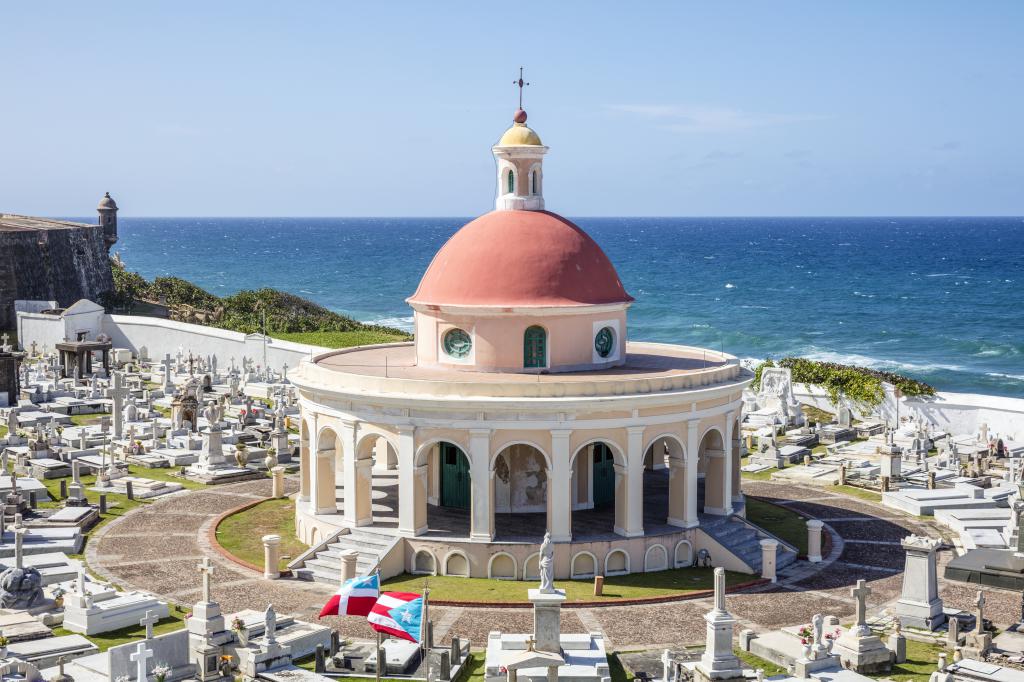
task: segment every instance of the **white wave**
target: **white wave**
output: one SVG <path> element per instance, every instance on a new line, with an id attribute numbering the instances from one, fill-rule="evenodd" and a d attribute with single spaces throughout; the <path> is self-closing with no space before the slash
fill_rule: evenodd
<path id="1" fill-rule="evenodd" d="M 1024 375 L 1018 375 L 1002 373 L 995 372 L 985 373 L 985 377 L 986 376 L 1001 378 L 1005 378 L 1020 381 L 1024 381 Z"/>
<path id="2" fill-rule="evenodd" d="M 924 364 L 876 358 L 860 354 L 847 354 L 818 350 L 811 350 L 801 355 L 809 359 L 840 364 L 855 365 L 876 369 L 894 371 L 932 371 L 937 370 L 956 371 L 966 371 L 962 365 L 934 363 L 936 364 Z"/>
<path id="3" fill-rule="evenodd" d="M 735 285 L 731 283 L 727 283 L 724 288 L 731 289 L 735 288 Z"/>
<path id="4" fill-rule="evenodd" d="M 410 332 L 414 331 L 414 316 L 406 317 L 388 317 L 365 321 L 365 323 L 371 325 L 377 325 L 390 327 L 400 329 L 404 331 Z"/>

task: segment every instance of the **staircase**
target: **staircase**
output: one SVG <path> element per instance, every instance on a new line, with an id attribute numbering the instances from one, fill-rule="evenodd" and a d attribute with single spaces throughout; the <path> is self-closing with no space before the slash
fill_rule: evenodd
<path id="1" fill-rule="evenodd" d="M 401 538 L 395 535 L 370 529 L 356 528 L 340 535 L 323 549 L 319 551 L 311 558 L 307 558 L 301 567 L 294 569 L 297 578 L 336 586 L 340 584 L 342 555 L 352 551 L 357 552 L 356 575 L 367 575 L 375 571 L 382 560 L 395 546 L 401 542 Z"/>
<path id="2" fill-rule="evenodd" d="M 762 550 L 758 541 L 770 536 L 766 533 L 761 535 L 739 518 L 699 514 L 699 528 L 750 567 L 755 573 L 760 574 L 762 567 Z M 797 558 L 796 552 L 780 542 L 776 556 L 776 572 L 780 571 L 795 562 Z M 718 564 L 713 555 L 712 564 Z"/>

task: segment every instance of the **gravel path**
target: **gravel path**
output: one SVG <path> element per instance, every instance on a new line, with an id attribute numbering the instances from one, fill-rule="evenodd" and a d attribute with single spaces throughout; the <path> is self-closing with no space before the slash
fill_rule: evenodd
<path id="1" fill-rule="evenodd" d="M 217 514 L 270 494 L 270 480 L 258 480 L 173 495 L 137 509 L 99 530 L 88 544 L 86 555 L 91 570 L 124 588 L 147 590 L 182 605 L 197 601 L 200 593 L 200 576 L 195 566 L 205 556 L 215 564 L 212 592 L 227 613 L 245 608 L 263 609 L 271 602 L 279 612 L 313 620 L 333 590 L 321 584 L 287 579 L 271 581 L 222 557 L 207 541 L 209 528 Z M 780 573 L 779 583 L 728 596 L 727 605 L 742 627 L 760 631 L 808 622 L 815 613 L 833 614 L 843 618 L 854 614 L 850 590 L 861 577 L 873 588 L 868 610 L 882 609 L 899 597 L 903 556 L 898 540 L 911 532 L 939 535 L 939 530 L 930 523 L 867 502 L 825 491 L 768 482 L 744 481 L 744 492 L 785 506 L 804 515 L 822 519 L 832 540 L 831 554 L 819 565 L 798 562 Z M 563 632 L 603 632 L 611 648 L 621 650 L 703 643 L 705 633 L 703 614 L 711 608 L 710 598 L 646 606 L 563 609 Z M 446 642 L 455 634 L 481 647 L 492 629 L 529 632 L 533 622 L 530 610 L 480 607 L 431 607 L 436 639 Z M 996 623 L 1014 623 L 1020 614 L 1020 595 L 989 589 L 987 612 Z M 940 592 L 947 605 L 970 609 L 977 590 L 940 579 Z M 359 618 L 326 618 L 323 622 L 336 628 L 345 637 L 373 637 L 371 629 Z M 287 479 L 288 493 L 296 492 L 296 480 Z M 940 563 L 950 560 L 949 551 L 940 553 Z"/>

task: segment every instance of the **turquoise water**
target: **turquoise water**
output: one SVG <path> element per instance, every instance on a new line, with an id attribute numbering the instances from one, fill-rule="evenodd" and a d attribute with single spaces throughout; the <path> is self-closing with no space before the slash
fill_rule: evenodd
<path id="1" fill-rule="evenodd" d="M 627 290 L 637 299 L 630 313 L 631 338 L 717 347 L 741 357 L 759 358 L 792 354 L 899 371 L 929 382 L 941 390 L 1024 396 L 1024 218 L 807 218 L 705 219 L 689 218 L 581 218 L 575 220 L 599 242 L 616 265 Z M 118 250 L 128 265 L 147 277 L 176 274 L 222 296 L 244 288 L 272 287 L 296 293 L 357 319 L 410 328 L 412 317 L 404 299 L 413 292 L 432 255 L 466 219 L 393 219 L 125 218 L 121 218 Z"/>

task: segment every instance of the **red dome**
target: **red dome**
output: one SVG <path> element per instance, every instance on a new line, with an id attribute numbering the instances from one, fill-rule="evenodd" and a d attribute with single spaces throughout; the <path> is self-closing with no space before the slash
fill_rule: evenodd
<path id="1" fill-rule="evenodd" d="M 634 299 L 626 293 L 613 265 L 595 241 L 580 228 L 565 218 L 546 211 L 500 210 L 483 215 L 464 226 L 438 251 L 409 302 L 430 305 L 489 306 L 558 306 L 627 303 Z"/>

